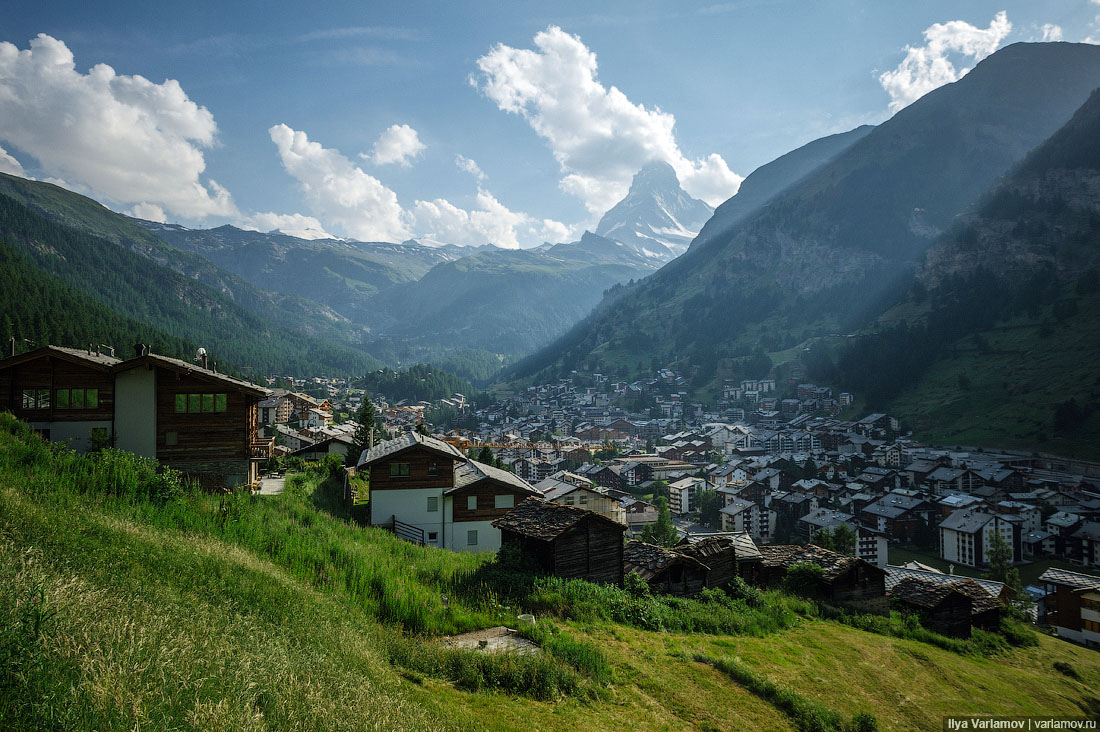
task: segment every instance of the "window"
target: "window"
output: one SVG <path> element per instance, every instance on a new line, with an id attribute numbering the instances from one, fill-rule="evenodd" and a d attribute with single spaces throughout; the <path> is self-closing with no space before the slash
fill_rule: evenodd
<path id="1" fill-rule="evenodd" d="M 428 532 L 428 541 L 433 543 L 438 541 L 437 540 L 438 536 L 438 532 Z"/>
<path id="2" fill-rule="evenodd" d="M 437 496 L 427 496 L 427 502 L 426 511 L 430 513 L 438 512 L 438 502 L 439 500 Z"/>
<path id="3" fill-rule="evenodd" d="M 175 413 L 210 413 L 227 411 L 227 393 L 179 393 L 174 396 Z"/>
<path id="4" fill-rule="evenodd" d="M 389 473 L 390 477 L 406 477 L 410 475 L 410 468 L 409 463 L 395 462 L 391 462 L 389 465 Z"/>
<path id="5" fill-rule="evenodd" d="M 1083 620 L 1084 630 L 1096 633 L 1100 633 L 1100 622 L 1095 621 L 1091 620 Z"/>
<path id="6" fill-rule="evenodd" d="M 85 406 L 85 389 L 70 389 L 70 408 L 75 409 L 83 409 Z"/>
<path id="7" fill-rule="evenodd" d="M 51 393 L 49 388 L 30 388 L 22 390 L 22 409 L 46 409 L 50 408 L 50 399 Z"/>
<path id="8" fill-rule="evenodd" d="M 467 546 L 476 546 L 478 543 L 478 534 L 477 530 L 467 530 Z"/>
<path id="9" fill-rule="evenodd" d="M 55 399 L 56 408 L 61 409 L 65 409 L 69 408 L 69 389 L 57 389 L 56 392 L 56 401 Z"/>
<path id="10" fill-rule="evenodd" d="M 588 501 L 588 495 L 582 492 L 579 496 L 579 505 L 587 505 Z"/>
<path id="11" fill-rule="evenodd" d="M 176 446 L 178 443 L 178 431 L 167 431 L 165 434 L 165 446 Z"/>
<path id="12" fill-rule="evenodd" d="M 467 497 L 467 509 L 471 511 L 475 511 L 478 507 L 478 500 L 476 495 L 472 495 Z"/>
<path id="13" fill-rule="evenodd" d="M 437 463 L 433 461 L 428 463 L 427 469 L 427 473 L 429 476 L 433 476 L 437 475 Z"/>
<path id="14" fill-rule="evenodd" d="M 507 494 L 503 495 L 494 495 L 494 508 L 500 509 L 503 508 L 513 508 L 515 504 L 515 497 L 511 494 Z"/>

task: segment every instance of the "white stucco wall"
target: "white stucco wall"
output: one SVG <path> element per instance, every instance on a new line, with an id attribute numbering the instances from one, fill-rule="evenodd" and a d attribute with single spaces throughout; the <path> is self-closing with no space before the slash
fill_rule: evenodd
<path id="1" fill-rule="evenodd" d="M 388 524 L 393 516 L 399 521 L 418 527 L 424 531 L 426 540 L 428 533 L 437 532 L 437 546 L 442 546 L 444 535 L 443 527 L 445 511 L 442 488 L 426 488 L 371 491 L 370 495 L 371 509 L 371 521 L 375 524 Z M 438 510 L 434 512 L 427 512 L 427 499 L 432 496 L 436 497 Z"/>
<path id="2" fill-rule="evenodd" d="M 31 427 L 38 430 L 49 430 L 51 442 L 68 443 L 71 449 L 79 453 L 87 452 L 91 447 L 91 434 L 93 429 L 105 429 L 109 437 L 112 427 L 112 422 L 108 420 L 98 420 L 94 421 L 56 421 L 28 422 Z"/>

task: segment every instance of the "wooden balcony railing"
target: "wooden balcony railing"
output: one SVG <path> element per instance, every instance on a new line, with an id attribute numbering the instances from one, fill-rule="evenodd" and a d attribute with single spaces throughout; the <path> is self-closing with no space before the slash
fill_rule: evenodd
<path id="1" fill-rule="evenodd" d="M 253 438 L 250 442 L 251 459 L 266 459 L 272 456 L 274 444 L 274 438 L 265 439 L 261 438 Z"/>

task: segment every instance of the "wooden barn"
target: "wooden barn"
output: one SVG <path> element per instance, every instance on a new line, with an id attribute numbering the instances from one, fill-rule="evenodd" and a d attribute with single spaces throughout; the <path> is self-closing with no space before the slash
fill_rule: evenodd
<path id="1" fill-rule="evenodd" d="M 806 546 L 790 545 L 760 546 L 762 557 L 762 577 L 766 585 L 781 580 L 792 565 L 805 562 L 819 565 L 824 571 L 821 578 L 821 593 L 825 602 L 864 612 L 887 614 L 889 609 L 886 594 L 886 571 L 862 559 L 839 554 L 811 544 Z"/>
<path id="2" fill-rule="evenodd" d="M 987 630 L 997 630 L 1000 626 L 1004 606 L 1001 602 L 978 583 L 971 579 L 964 578 L 954 583 L 954 587 L 970 597 L 972 601 L 971 616 L 970 620 L 971 625 Z"/>
<path id="3" fill-rule="evenodd" d="M 957 587 L 958 583 L 938 584 L 914 578 L 907 578 L 897 583 L 890 591 L 890 601 L 901 609 L 918 614 L 924 627 L 947 636 L 966 638 L 971 636 L 971 617 L 973 602 L 971 596 Z"/>
<path id="4" fill-rule="evenodd" d="M 750 583 L 757 583 L 762 558 L 760 551 L 747 532 L 730 532 L 728 533 L 684 536 L 675 547 L 676 551 L 694 558 L 707 566 L 710 570 L 707 577 L 707 587 L 725 588 L 736 576 Z"/>
<path id="5" fill-rule="evenodd" d="M 624 565 L 624 574 L 636 573 L 646 581 L 654 592 L 679 596 L 691 596 L 696 594 L 707 586 L 708 567 L 693 557 L 672 550 L 638 541 L 629 541 L 623 549 Z"/>
<path id="6" fill-rule="evenodd" d="M 531 497 L 491 524 L 501 531 L 501 546 L 514 548 L 530 559 L 544 571 L 562 578 L 576 578 L 595 582 L 622 585 L 624 573 L 623 538 L 626 526 L 587 510 Z"/>

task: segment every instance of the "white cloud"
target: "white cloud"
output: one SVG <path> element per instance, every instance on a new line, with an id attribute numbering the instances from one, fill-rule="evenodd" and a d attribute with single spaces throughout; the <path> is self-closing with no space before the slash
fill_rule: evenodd
<path id="1" fill-rule="evenodd" d="M 399 241 L 408 237 L 409 232 L 403 219 L 403 213 L 394 192 L 356 166 L 337 150 L 324 148 L 319 143 L 311 142 L 305 132 L 294 130 L 282 123 L 269 128 L 269 133 L 278 150 L 283 165 L 287 172 L 298 181 L 307 199 L 315 210 L 328 225 L 336 225 L 349 235 L 360 240 Z"/>
<path id="2" fill-rule="evenodd" d="M 218 129 L 210 112 L 189 99 L 177 81 L 169 79 L 158 85 L 139 75 L 118 75 L 109 65 L 97 64 L 85 75 L 76 70 L 73 54 L 62 41 L 41 33 L 29 43 L 29 50 L 20 51 L 13 43 L 0 42 L 0 137 L 36 159 L 44 173 L 58 176 L 109 201 L 121 204 L 147 204 L 180 216 L 199 219 L 211 215 L 233 215 L 237 211 L 228 192 L 213 181 L 200 179 L 205 167 L 203 149 L 213 146 Z"/>
<path id="3" fill-rule="evenodd" d="M 566 242 L 573 238 L 574 234 L 573 227 L 568 226 L 561 222 L 550 219 L 544 219 L 541 223 L 539 230 L 539 234 L 540 238 L 547 242 L 554 243 L 559 243 Z"/>
<path id="4" fill-rule="evenodd" d="M 288 235 L 309 240 L 335 238 L 325 230 L 320 221 L 314 217 L 297 214 L 280 214 L 268 212 L 254 214 L 237 222 L 244 229 L 266 232 L 276 230 Z"/>
<path id="5" fill-rule="evenodd" d="M 417 131 L 409 126 L 395 124 L 382 133 L 378 140 L 373 144 L 372 156 L 360 155 L 362 158 L 370 160 L 376 165 L 384 165 L 394 163 L 398 163 L 405 167 L 410 167 L 412 159 L 420 155 L 427 148 L 419 139 Z"/>
<path id="6" fill-rule="evenodd" d="M 533 37 L 536 50 L 518 49 L 499 44 L 476 62 L 481 75 L 469 81 L 504 111 L 521 115 L 548 144 L 562 170 L 561 189 L 582 199 L 590 213 L 601 214 L 624 197 L 634 174 L 648 161 L 665 160 L 675 169 L 685 190 L 715 206 L 735 193 L 743 177 L 732 172 L 717 153 L 695 162 L 683 156 L 673 133 L 674 115 L 632 103 L 617 87 L 606 88 L 597 78 L 596 56 L 577 37 L 552 26 Z"/>
<path id="7" fill-rule="evenodd" d="M 326 226 L 359 240 L 400 241 L 414 236 L 462 245 L 479 245 L 490 243 L 503 248 L 537 245 L 544 240 L 546 232 L 569 231 L 565 225 L 551 220 L 536 221 L 525 213 L 511 211 L 488 191 L 479 188 L 473 209 L 465 210 L 442 198 L 429 201 L 417 200 L 409 210 L 401 207 L 395 192 L 357 166 L 340 152 L 309 140 L 306 133 L 281 124 L 271 127 L 269 132 L 287 172 L 297 180 L 317 218 L 297 215 L 256 214 L 243 221 L 250 227 L 262 229 L 276 228 L 298 236 L 308 233 L 324 235 Z"/>
<path id="8" fill-rule="evenodd" d="M 166 223 L 167 219 L 165 211 L 158 205 L 143 202 L 134 206 L 131 210 L 128 215 L 138 218 L 161 223 Z"/>
<path id="9" fill-rule="evenodd" d="M 0 145 L 0 172 L 21 177 L 27 177 L 22 165 Z"/>
<path id="10" fill-rule="evenodd" d="M 880 74 L 879 81 L 891 98 L 890 111 L 896 112 L 932 90 L 958 80 L 968 72 L 969 68 L 958 69 L 948 56 L 953 53 L 969 57 L 976 63 L 995 51 L 1013 28 L 1005 12 L 1001 11 L 993 18 L 988 28 L 982 29 L 960 20 L 934 24 L 924 31 L 926 45 L 918 47 L 906 47 L 906 56 L 896 69 Z"/>
<path id="11" fill-rule="evenodd" d="M 460 169 L 472 175 L 480 182 L 485 180 L 486 176 L 475 161 L 460 154 L 455 159 L 456 166 Z"/>
<path id="12" fill-rule="evenodd" d="M 1063 29 L 1057 25 L 1048 23 L 1043 25 L 1041 29 L 1042 33 L 1042 42 L 1063 41 Z"/>
<path id="13" fill-rule="evenodd" d="M 490 243 L 502 248 L 519 248 L 522 244 L 530 246 L 543 242 L 541 236 L 548 223 L 567 229 L 564 225 L 550 220 L 537 222 L 525 213 L 511 211 L 486 190 L 480 188 L 476 197 L 476 208 L 466 211 L 441 198 L 430 201 L 417 200 L 410 213 L 417 236 L 463 245 L 479 245 Z"/>

